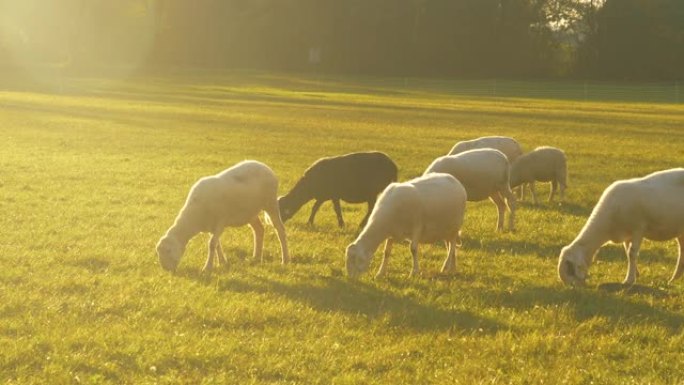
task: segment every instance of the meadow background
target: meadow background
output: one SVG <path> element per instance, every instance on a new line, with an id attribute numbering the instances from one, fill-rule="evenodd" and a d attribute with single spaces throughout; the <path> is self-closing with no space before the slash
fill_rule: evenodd
<path id="1" fill-rule="evenodd" d="M 565 288 L 556 277 L 558 251 L 578 233 L 603 189 L 615 180 L 684 165 L 684 106 L 651 99 L 645 87 L 621 88 L 610 96 L 586 98 L 586 91 L 613 89 L 611 85 L 563 83 L 562 92 L 547 83 L 503 82 L 489 82 L 302 75 L 228 71 L 141 76 L 117 81 L 80 77 L 31 86 L 23 79 L 3 83 L 0 104 L 0 384 L 132 383 L 349 384 L 426 383 L 675 384 L 684 382 L 684 283 L 666 284 L 676 261 L 676 242 L 645 243 L 640 258 L 641 290 L 612 292 L 596 289 L 598 283 L 622 281 L 627 266 L 621 245 L 603 247 L 592 269 L 587 289 Z M 281 267 L 275 232 L 267 226 L 264 263 L 251 261 L 252 235 L 247 227 L 227 230 L 221 238 L 231 266 L 202 277 L 208 237 L 201 235 L 191 241 L 176 275 L 161 270 L 153 247 L 175 218 L 191 185 L 199 178 L 220 171 L 246 158 L 265 162 L 279 175 L 281 194 L 291 188 L 304 169 L 320 157 L 367 150 L 385 151 L 399 165 L 401 181 L 419 175 L 434 158 L 445 154 L 456 141 L 486 135 L 514 136 L 527 151 L 544 144 L 565 149 L 569 163 L 569 187 L 564 204 L 519 204 L 517 232 L 498 234 L 494 232 L 496 209 L 490 202 L 468 203 L 457 275 L 447 279 L 436 274 L 447 251 L 440 245 L 422 246 L 423 277 L 408 279 L 410 254 L 406 245 L 394 247 L 389 280 L 372 280 L 380 258 L 377 252 L 369 273 L 357 282 L 346 279 L 343 250 L 354 238 L 366 205 L 342 204 L 347 227 L 338 229 L 330 202 L 322 207 L 314 229 L 306 225 L 311 203 L 286 224 L 293 263 Z M 545 198 L 548 185 L 537 190 Z"/>

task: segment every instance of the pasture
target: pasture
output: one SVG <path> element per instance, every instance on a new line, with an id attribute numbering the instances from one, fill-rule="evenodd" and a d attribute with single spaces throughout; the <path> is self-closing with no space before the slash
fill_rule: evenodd
<path id="1" fill-rule="evenodd" d="M 592 267 L 587 289 L 563 288 L 555 273 L 559 250 L 576 236 L 604 188 L 615 180 L 684 165 L 684 105 L 641 101 L 638 92 L 618 101 L 557 98 L 551 92 L 533 96 L 459 92 L 459 83 L 394 79 L 365 79 L 229 72 L 134 78 L 115 82 L 92 78 L 66 79 L 57 87 L 4 87 L 0 99 L 0 384 L 82 383 L 399 384 L 542 384 L 672 384 L 684 382 L 684 281 L 666 285 L 676 262 L 676 242 L 645 242 L 640 257 L 639 290 L 610 292 L 596 288 L 600 283 L 621 281 L 627 267 L 621 245 L 604 246 Z M 228 229 L 221 238 L 230 266 L 205 277 L 199 273 L 206 257 L 208 235 L 192 239 L 175 276 L 161 270 L 153 247 L 176 217 L 192 184 L 201 176 L 213 174 L 247 158 L 266 162 L 280 178 L 280 194 L 284 194 L 311 163 L 324 156 L 367 150 L 383 150 L 398 164 L 400 181 L 420 175 L 434 158 L 446 154 L 456 141 L 485 135 L 515 136 L 527 151 L 542 144 L 560 147 L 568 156 L 569 184 L 564 205 L 519 203 L 516 233 L 495 233 L 496 207 L 488 201 L 468 204 L 456 277 L 446 278 L 437 274 L 447 251 L 441 244 L 421 246 L 423 277 L 409 278 L 410 256 L 407 244 L 395 245 L 388 280 L 372 280 L 382 255 L 378 250 L 368 273 L 355 282 L 346 278 L 343 249 L 354 239 L 366 205 L 342 205 L 347 227 L 339 230 L 330 202 L 321 207 L 314 229 L 306 225 L 311 202 L 286 223 L 292 263 L 281 267 L 274 229 L 267 227 L 263 263 L 251 261 L 252 237 L 248 227 Z M 538 185 L 539 198 L 546 198 L 548 185 Z"/>

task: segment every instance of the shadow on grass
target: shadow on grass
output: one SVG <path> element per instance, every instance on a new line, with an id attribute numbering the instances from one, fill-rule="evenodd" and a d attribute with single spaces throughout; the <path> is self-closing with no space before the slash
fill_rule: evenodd
<path id="1" fill-rule="evenodd" d="M 546 287 L 530 287 L 511 292 L 483 293 L 483 296 L 491 296 L 485 301 L 494 306 L 499 306 L 516 310 L 523 310 L 541 306 L 566 305 L 574 311 L 574 318 L 580 322 L 596 317 L 604 317 L 612 324 L 616 325 L 626 322 L 637 324 L 659 325 L 667 328 L 673 332 L 680 332 L 684 325 L 684 315 L 657 308 L 650 303 L 638 302 L 638 299 L 624 294 L 633 294 L 660 297 L 667 295 L 666 291 L 659 289 L 648 289 L 642 286 L 636 288 L 631 292 L 627 290 L 621 293 L 612 293 L 607 290 L 581 289 Z"/>
<path id="2" fill-rule="evenodd" d="M 288 107 L 316 109 L 325 109 L 332 108 L 353 111 L 360 109 L 379 111 L 404 112 L 408 113 L 419 112 L 448 113 L 456 112 L 469 115 L 480 116 L 483 112 L 469 110 L 461 106 L 437 106 L 430 104 L 414 105 L 381 101 L 364 101 L 363 99 L 348 101 L 308 96 L 304 97 L 295 97 L 249 91 L 227 91 L 218 95 L 211 92 L 201 92 L 189 90 L 179 94 L 171 94 L 164 89 L 155 91 L 151 90 L 131 92 L 104 90 L 99 91 L 91 90 L 72 92 L 70 96 L 84 96 L 104 98 L 112 100 L 161 103 L 169 105 L 195 105 L 200 104 L 205 107 L 220 109 L 228 105 L 245 104 L 255 107 Z M 29 102 L 12 102 L 7 105 L 9 108 L 35 112 L 59 114 L 69 116 L 91 119 L 99 118 L 122 124 L 143 124 L 141 116 L 137 118 L 130 116 L 125 117 L 122 113 L 115 111 L 110 111 L 105 108 L 90 106 L 86 111 L 73 108 L 62 108 L 46 105 L 40 105 Z M 215 118 L 191 114 L 183 114 L 177 113 L 171 116 L 165 116 L 160 113 L 150 112 L 144 116 L 148 118 L 176 120 L 180 117 L 185 121 L 189 121 L 201 123 L 215 123 Z M 539 118 L 533 113 L 490 110 L 487 115 L 494 116 L 509 117 L 513 116 L 530 119 Z M 154 122 L 145 122 L 148 127 L 158 127 Z"/>
<path id="3" fill-rule="evenodd" d="M 496 238 L 476 239 L 464 236 L 462 250 L 471 253 L 488 253 L 495 254 L 504 253 L 509 257 L 513 257 L 520 254 L 532 254 L 542 259 L 557 260 L 563 245 L 548 244 L 544 245 L 530 242 L 529 240 L 517 239 Z"/>
<path id="4" fill-rule="evenodd" d="M 253 276 L 249 280 L 231 279 L 219 282 L 219 290 L 242 293 L 270 293 L 303 303 L 321 312 L 340 312 L 364 316 L 372 320 L 385 318 L 390 326 L 407 327 L 418 331 L 441 330 L 452 328 L 489 333 L 494 333 L 502 327 L 498 322 L 467 311 L 441 308 L 420 303 L 414 299 L 397 295 L 363 282 L 334 277 L 322 278 L 309 283 L 298 283 L 288 284 Z"/>
<path id="5" fill-rule="evenodd" d="M 550 203 L 544 199 L 539 199 L 540 203 L 535 205 L 530 197 L 523 201 L 517 200 L 518 208 L 522 207 L 528 210 L 534 210 L 548 212 L 558 212 L 571 215 L 588 218 L 593 208 L 566 201 L 562 203 L 555 201 Z"/>
<path id="6" fill-rule="evenodd" d="M 89 257 L 85 258 L 82 258 L 69 262 L 72 266 L 82 268 L 92 273 L 102 273 L 106 271 L 110 266 L 110 262 L 104 259 L 93 257 Z"/>
<path id="7" fill-rule="evenodd" d="M 542 244 L 524 239 L 514 239 L 497 237 L 489 238 L 470 238 L 467 233 L 462 239 L 463 243 L 462 250 L 471 255 L 477 255 L 477 253 L 498 255 L 502 254 L 507 257 L 514 258 L 521 254 L 529 254 L 544 260 L 557 261 L 563 247 L 570 243 Z M 640 249 L 638 265 L 653 263 L 657 263 L 666 265 L 670 264 L 674 270 L 677 258 L 677 249 L 675 240 L 667 241 L 668 250 L 664 252 L 655 250 L 647 244 Z M 626 256 L 622 244 L 607 243 L 598 249 L 595 260 L 603 263 L 620 264 L 626 269 Z M 592 266 L 590 272 L 601 268 L 599 266 Z"/>
<path id="8" fill-rule="evenodd" d="M 665 298 L 670 297 L 670 293 L 664 289 L 636 284 L 631 285 L 627 285 L 617 282 L 600 283 L 597 287 L 597 290 L 609 293 L 620 293 L 626 295 L 643 295 L 655 298 Z"/>

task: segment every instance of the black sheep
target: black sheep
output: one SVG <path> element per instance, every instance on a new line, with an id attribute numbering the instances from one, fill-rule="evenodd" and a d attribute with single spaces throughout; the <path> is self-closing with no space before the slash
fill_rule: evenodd
<path id="1" fill-rule="evenodd" d="M 310 200 L 315 199 L 311 214 L 308 220 L 309 225 L 313 225 L 315 216 L 319 208 L 325 201 L 332 200 L 340 228 L 344 226 L 340 204 L 340 200 L 350 203 L 359 203 L 368 202 L 368 212 L 361 222 L 360 227 L 364 226 L 375 204 L 378 194 L 384 190 L 386 186 L 393 182 L 397 181 L 398 170 L 396 165 L 386 154 L 379 152 L 360 152 L 333 157 L 321 158 L 308 168 L 289 193 L 279 198 L 279 204 L 282 221 L 286 221 L 290 218 L 305 204 Z"/>

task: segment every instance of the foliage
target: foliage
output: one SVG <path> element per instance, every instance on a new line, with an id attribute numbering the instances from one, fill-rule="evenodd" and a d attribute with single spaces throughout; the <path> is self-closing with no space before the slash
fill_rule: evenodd
<path id="1" fill-rule="evenodd" d="M 596 61 L 597 71 L 599 75 L 630 79 L 639 78 L 662 79 L 684 79 L 684 2 L 676 0 L 608 0 L 597 14 L 598 29 L 595 37 L 597 52 Z"/>
<path id="2" fill-rule="evenodd" d="M 194 0 L 139 0 L 103 1 L 69 0 L 50 2 L 43 0 L 0 0 L 0 64 L 23 68 L 37 63 L 59 65 L 75 73 L 97 70 L 101 73 L 121 72 L 123 66 L 137 70 L 181 67 L 269 69 L 361 74 L 522 78 L 560 76 L 575 76 L 628 79 L 682 79 L 684 64 L 684 9 L 680 0 L 459 0 Z"/>

